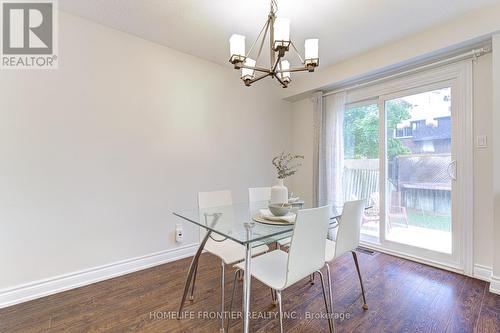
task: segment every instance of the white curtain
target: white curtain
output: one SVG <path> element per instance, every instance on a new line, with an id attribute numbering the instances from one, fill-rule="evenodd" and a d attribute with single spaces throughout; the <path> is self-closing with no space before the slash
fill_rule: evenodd
<path id="1" fill-rule="evenodd" d="M 320 182 L 320 169 L 319 164 L 321 147 L 320 143 L 321 139 L 321 129 L 323 121 L 322 119 L 323 115 L 323 92 L 314 92 L 312 99 L 313 105 L 313 118 L 314 140 L 313 163 L 313 198 L 314 204 L 319 206 L 320 204 L 319 186 Z"/>
<path id="2" fill-rule="evenodd" d="M 343 206 L 343 201 L 342 178 L 344 166 L 344 157 L 343 126 L 344 112 L 346 101 L 346 93 L 340 93 L 329 95 L 323 98 L 322 93 L 316 93 L 313 97 L 314 110 L 315 146 L 315 190 L 315 200 L 318 205 L 322 205 Z"/>

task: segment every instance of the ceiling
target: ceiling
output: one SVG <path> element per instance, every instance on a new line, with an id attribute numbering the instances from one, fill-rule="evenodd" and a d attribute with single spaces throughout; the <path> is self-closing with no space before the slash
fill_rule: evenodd
<path id="1" fill-rule="evenodd" d="M 228 66 L 229 52 L 228 38 L 235 32 L 247 36 L 247 50 L 260 30 L 266 19 L 269 8 L 269 0 L 74 0 L 59 1 L 59 7 L 65 11 L 111 27 L 210 61 Z M 492 4 L 500 4 L 500 0 L 279 0 L 278 16 L 291 18 L 291 33 L 292 39 L 302 53 L 305 38 L 319 38 L 321 66 L 326 66 L 373 48 L 462 15 L 468 11 Z"/>

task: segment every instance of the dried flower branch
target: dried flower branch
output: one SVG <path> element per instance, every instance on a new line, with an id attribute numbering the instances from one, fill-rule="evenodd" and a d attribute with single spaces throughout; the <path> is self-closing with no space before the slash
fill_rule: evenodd
<path id="1" fill-rule="evenodd" d="M 296 162 L 295 164 L 291 164 L 298 159 L 304 159 L 304 155 L 293 155 L 289 153 L 285 154 L 283 151 L 279 156 L 277 156 L 272 159 L 272 163 L 277 170 L 278 175 L 278 179 L 284 179 L 295 174 L 298 170 L 302 163 Z"/>

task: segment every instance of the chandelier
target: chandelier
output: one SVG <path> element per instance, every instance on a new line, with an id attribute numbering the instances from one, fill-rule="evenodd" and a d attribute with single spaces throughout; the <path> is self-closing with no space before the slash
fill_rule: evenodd
<path id="1" fill-rule="evenodd" d="M 318 39 L 309 39 L 305 40 L 305 54 L 304 59 L 300 54 L 290 38 L 290 20 L 286 18 L 276 17 L 278 8 L 276 0 L 271 0 L 270 11 L 266 22 L 248 52 L 245 52 L 245 36 L 237 34 L 233 34 L 230 38 L 230 49 L 231 57 L 229 62 L 233 64 L 235 69 L 241 70 L 241 78 L 247 86 L 266 77 L 276 78 L 283 88 L 286 88 L 291 81 L 291 73 L 303 71 L 314 72 L 315 68 L 319 65 L 318 48 Z M 270 65 L 266 68 L 257 66 L 265 42 L 267 38 L 269 32 L 270 60 Z M 287 53 L 291 49 L 298 56 L 300 63 L 304 66 L 296 68 L 290 68 L 290 62 L 284 58 Z M 255 47 L 260 40 L 259 48 L 254 59 L 250 57 Z M 262 73 L 257 77 L 256 72 Z"/>

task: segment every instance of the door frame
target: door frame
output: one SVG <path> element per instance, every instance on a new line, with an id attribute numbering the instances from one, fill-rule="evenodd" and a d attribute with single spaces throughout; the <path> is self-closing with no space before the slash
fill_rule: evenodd
<path id="1" fill-rule="evenodd" d="M 363 242 L 363 245 L 433 265 L 446 268 L 471 276 L 473 272 L 473 110 L 472 87 L 472 60 L 466 60 L 432 69 L 420 71 L 416 73 L 394 79 L 389 79 L 366 87 L 348 91 L 346 101 L 349 105 L 369 100 L 378 100 L 380 128 L 379 135 L 380 205 L 379 243 Z M 457 163 L 457 172 L 458 179 L 454 183 L 452 194 L 452 215 L 455 220 L 452 226 L 453 237 L 452 248 L 452 255 L 448 255 L 391 241 L 385 238 L 386 222 L 386 147 L 385 104 L 386 100 L 451 86 L 452 94 L 452 119 L 453 133 L 460 133 L 452 136 L 452 146 L 455 152 Z"/>

